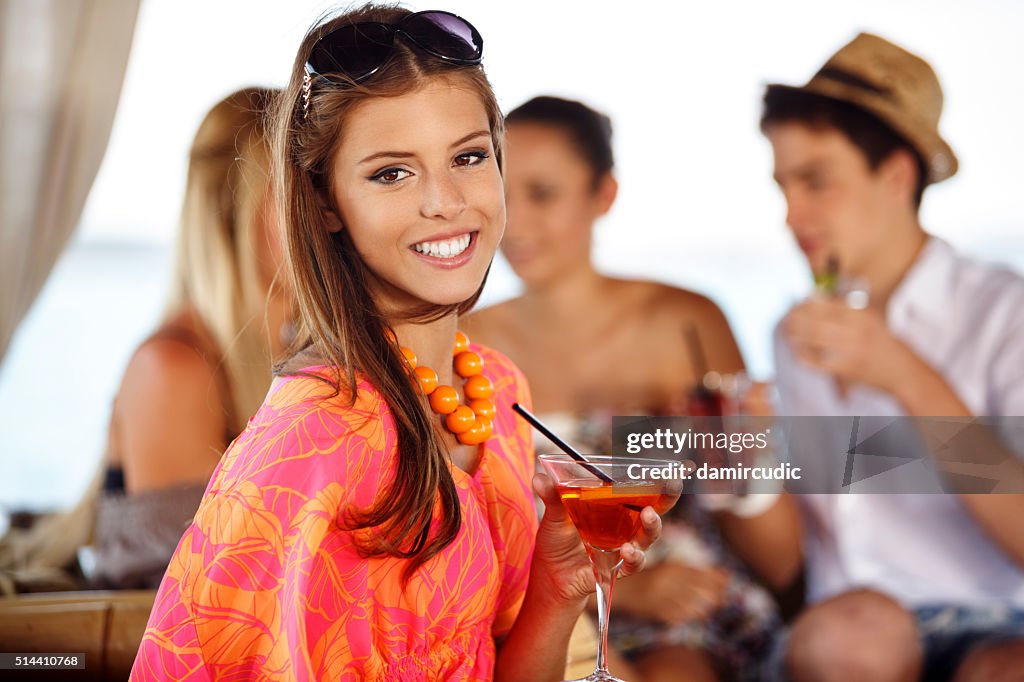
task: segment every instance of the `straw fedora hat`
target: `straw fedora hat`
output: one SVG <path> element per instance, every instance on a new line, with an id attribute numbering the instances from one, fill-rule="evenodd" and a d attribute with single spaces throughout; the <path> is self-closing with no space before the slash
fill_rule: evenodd
<path id="1" fill-rule="evenodd" d="M 958 162 L 951 148 L 938 133 L 938 125 L 943 105 L 943 94 L 935 72 L 925 60 L 875 35 L 861 32 L 856 38 L 836 52 L 804 87 L 770 84 L 767 89 L 789 89 L 812 93 L 853 104 L 873 114 L 906 140 L 921 157 L 928 171 L 927 183 L 937 183 L 956 174 Z"/>

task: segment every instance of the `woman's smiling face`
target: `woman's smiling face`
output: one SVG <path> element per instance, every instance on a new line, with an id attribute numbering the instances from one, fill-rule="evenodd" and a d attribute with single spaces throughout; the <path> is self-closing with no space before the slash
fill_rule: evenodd
<path id="1" fill-rule="evenodd" d="M 386 315 L 424 304 L 455 305 L 471 297 L 479 288 L 500 241 L 505 225 L 504 191 L 486 110 L 479 96 L 454 78 L 435 78 L 417 90 L 395 97 L 374 97 L 359 104 L 347 115 L 340 144 L 333 160 L 331 188 L 342 226 L 375 279 L 369 285 Z"/>

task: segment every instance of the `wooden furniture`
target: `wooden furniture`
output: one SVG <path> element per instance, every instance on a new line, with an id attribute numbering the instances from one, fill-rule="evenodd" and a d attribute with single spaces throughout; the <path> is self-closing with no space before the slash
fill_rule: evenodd
<path id="1" fill-rule="evenodd" d="M 27 671 L 20 676 L 11 671 L 0 671 L 0 678 L 4 681 L 23 679 L 35 681 L 53 679 L 111 681 L 127 680 L 153 605 L 155 591 L 84 591 L 76 592 L 42 593 L 0 598 L 0 651 L 32 653 L 86 653 L 86 669 L 71 671 Z M 566 673 L 572 679 L 593 673 L 596 648 L 596 631 L 590 619 L 583 613 L 572 635 Z"/>
<path id="2" fill-rule="evenodd" d="M 86 670 L 62 671 L 67 679 L 123 681 L 127 679 L 152 608 L 155 591 L 96 591 L 29 594 L 0 598 L 0 651 L 32 653 L 86 653 Z M 44 679 L 47 675 L 38 671 L 25 671 L 24 679 Z M 10 670 L 0 673 L 4 680 L 16 679 Z M 60 676 L 60 671 L 51 671 L 52 680 Z"/>

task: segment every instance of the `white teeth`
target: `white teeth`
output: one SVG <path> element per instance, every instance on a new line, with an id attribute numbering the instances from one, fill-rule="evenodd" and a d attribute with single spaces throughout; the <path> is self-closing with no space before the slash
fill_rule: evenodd
<path id="1" fill-rule="evenodd" d="M 457 256 L 467 249 L 471 240 L 470 234 L 466 234 L 459 237 L 443 241 L 431 242 L 422 242 L 414 245 L 414 249 L 420 253 L 434 257 L 443 258 L 448 258 Z"/>

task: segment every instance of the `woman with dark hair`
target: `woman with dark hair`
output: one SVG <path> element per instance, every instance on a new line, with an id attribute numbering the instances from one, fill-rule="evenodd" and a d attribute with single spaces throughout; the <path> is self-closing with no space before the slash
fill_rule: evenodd
<path id="1" fill-rule="evenodd" d="M 593 575 L 581 542 L 546 476 L 534 477 L 531 433 L 511 410 L 514 402 L 530 403 L 525 380 L 506 358 L 457 332 L 459 317 L 475 303 L 504 229 L 505 209 L 501 171 L 502 117 L 480 64 L 483 40 L 469 22 L 446 12 L 367 6 L 321 21 L 301 43 L 279 114 L 275 159 L 288 266 L 301 317 L 294 353 L 280 369 L 263 405 L 225 455 L 161 585 L 133 672 L 133 679 L 561 680 L 569 634 L 593 589 Z M 635 542 L 622 546 L 626 574 L 639 570 L 645 555 Z M 656 512 L 644 508 L 642 543 L 661 532 Z M 547 506 L 539 527 L 533 509 L 531 483 Z"/>
<path id="2" fill-rule="evenodd" d="M 727 320 L 715 303 L 701 294 L 650 281 L 613 278 L 597 272 L 590 255 L 595 222 L 610 210 L 617 193 L 609 118 L 579 102 L 544 96 L 532 99 L 508 113 L 506 190 L 509 221 L 501 249 L 525 287 L 520 296 L 473 314 L 464 326 L 476 338 L 502 349 L 530 379 L 535 408 L 551 426 L 587 451 L 602 452 L 608 448 L 611 414 L 673 414 L 685 409 L 687 397 L 709 371 L 732 375 L 744 369 L 743 361 Z M 686 495 L 672 514 L 683 519 L 667 527 L 677 540 L 660 545 L 670 553 L 644 574 L 617 583 L 610 639 L 619 651 L 627 655 L 643 680 L 710 680 L 736 677 L 766 644 L 777 618 L 769 595 L 745 576 L 741 562 L 728 550 L 713 519 Z M 724 530 L 751 536 L 749 522 L 736 523 L 728 512 L 720 515 Z M 758 566 L 765 566 L 765 552 L 759 552 Z M 700 352 L 687 352 L 692 343 L 699 343 Z"/>

